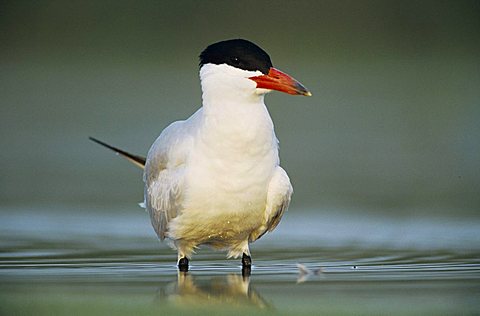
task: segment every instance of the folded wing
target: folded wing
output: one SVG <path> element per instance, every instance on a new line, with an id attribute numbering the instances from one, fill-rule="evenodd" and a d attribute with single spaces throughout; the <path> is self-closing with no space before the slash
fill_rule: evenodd
<path id="1" fill-rule="evenodd" d="M 289 178 L 284 169 L 279 166 L 278 165 L 270 182 L 268 190 L 266 207 L 264 215 L 264 224 L 258 229 L 251 234 L 249 240 L 252 242 L 262 237 L 265 233 L 273 231 L 277 226 L 286 210 L 288 209 L 293 191 L 293 188 L 290 182 Z"/>
<path id="2" fill-rule="evenodd" d="M 185 170 L 185 163 L 188 157 L 188 153 L 192 146 L 193 139 L 189 131 L 189 126 L 192 122 L 189 120 L 185 121 L 178 121 L 173 123 L 165 129 L 150 148 L 145 165 L 144 178 L 145 185 L 144 190 L 144 204 L 150 215 L 151 222 L 158 236 L 162 240 L 168 236 L 168 223 L 181 212 L 184 189 L 183 183 Z"/>

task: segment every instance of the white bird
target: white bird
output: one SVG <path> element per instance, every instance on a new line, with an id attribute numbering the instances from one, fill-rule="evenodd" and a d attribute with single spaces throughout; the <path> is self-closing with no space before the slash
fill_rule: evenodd
<path id="1" fill-rule="evenodd" d="M 269 55 L 254 43 L 241 39 L 234 39 L 215 43 L 207 47 L 200 55 L 200 74 L 202 93 L 202 107 L 186 120 L 174 122 L 164 129 L 149 150 L 146 159 L 127 153 L 97 140 L 93 140 L 115 151 L 140 166 L 144 166 L 144 204 L 150 215 L 152 225 L 160 240 L 167 238 L 178 253 L 178 266 L 181 271 L 188 271 L 189 261 L 196 247 L 203 244 L 228 251 L 228 257 L 242 257 L 242 269 L 250 271 L 251 263 L 249 244 L 276 227 L 289 205 L 293 189 L 286 172 L 279 166 L 278 144 L 272 121 L 264 102 L 264 95 L 272 90 L 282 91 L 289 94 L 311 96 L 310 92 L 292 77 L 273 68 Z"/>

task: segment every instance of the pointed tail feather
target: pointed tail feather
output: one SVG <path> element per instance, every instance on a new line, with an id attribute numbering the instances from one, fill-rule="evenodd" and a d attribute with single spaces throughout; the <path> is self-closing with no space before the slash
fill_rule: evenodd
<path id="1" fill-rule="evenodd" d="M 146 158 L 141 156 L 134 155 L 120 149 L 112 146 L 92 137 L 89 137 L 90 140 L 107 148 L 113 151 L 118 155 L 122 156 L 137 166 L 143 169 L 145 165 L 146 161 Z"/>

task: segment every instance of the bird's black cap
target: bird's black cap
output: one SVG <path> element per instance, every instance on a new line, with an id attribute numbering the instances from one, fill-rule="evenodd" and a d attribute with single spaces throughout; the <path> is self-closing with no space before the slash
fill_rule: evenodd
<path id="1" fill-rule="evenodd" d="M 260 71 L 264 74 L 268 74 L 269 70 L 272 67 L 272 63 L 268 54 L 261 48 L 252 42 L 242 39 L 233 39 L 215 43 L 208 46 L 200 55 L 200 67 L 206 64 L 226 64 L 241 69 L 251 71 Z"/>

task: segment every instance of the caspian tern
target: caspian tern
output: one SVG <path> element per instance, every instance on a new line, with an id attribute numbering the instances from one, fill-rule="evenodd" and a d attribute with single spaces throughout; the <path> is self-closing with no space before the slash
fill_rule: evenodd
<path id="1" fill-rule="evenodd" d="M 178 267 L 180 271 L 188 271 L 189 260 L 197 246 L 205 244 L 217 249 L 228 250 L 228 257 L 242 257 L 242 269 L 250 272 L 251 262 L 249 244 L 276 228 L 289 205 L 293 189 L 287 174 L 279 165 L 278 144 L 272 121 L 264 102 L 264 95 L 273 90 L 298 95 L 311 96 L 310 92 L 295 79 L 273 67 L 269 55 L 257 45 L 244 39 L 232 39 L 211 44 L 200 54 L 200 74 L 202 93 L 202 107 L 186 120 L 174 122 L 164 129 L 151 147 L 146 158 L 130 154 L 92 138 L 92 140 L 117 152 L 144 169 L 144 205 L 150 215 L 152 225 L 159 238 L 170 240 L 172 247 L 178 251 Z"/>

